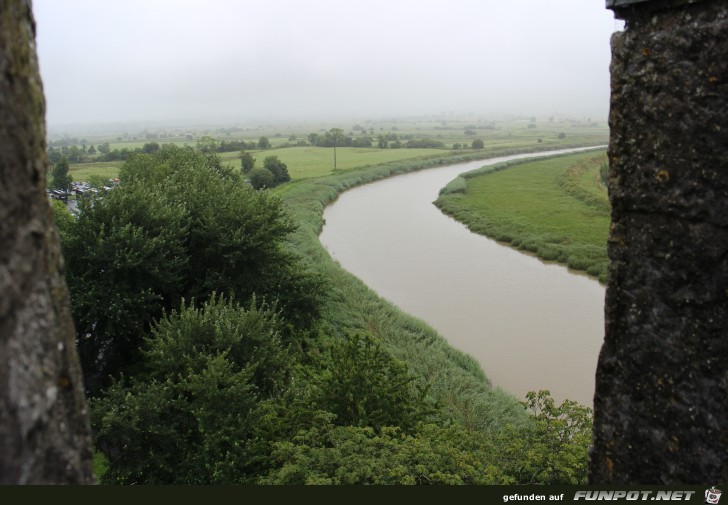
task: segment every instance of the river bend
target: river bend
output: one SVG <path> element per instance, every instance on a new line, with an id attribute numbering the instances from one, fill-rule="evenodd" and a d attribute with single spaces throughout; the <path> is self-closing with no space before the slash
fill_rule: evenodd
<path id="1" fill-rule="evenodd" d="M 550 264 L 471 232 L 462 224 L 443 214 L 432 204 L 440 189 L 459 174 L 483 166 L 518 158 L 534 157 L 552 152 L 520 155 L 463 163 L 419 171 L 367 184 L 345 192 L 324 211 L 325 224 L 319 239 L 333 258 L 344 268 L 364 281 L 368 286 L 406 312 L 426 321 L 454 346 L 476 358 L 493 384 L 523 399 L 529 390 L 548 389 L 559 402 L 567 397 L 591 407 L 594 391 L 594 372 L 604 333 L 604 288 L 596 281 L 555 264 Z"/>

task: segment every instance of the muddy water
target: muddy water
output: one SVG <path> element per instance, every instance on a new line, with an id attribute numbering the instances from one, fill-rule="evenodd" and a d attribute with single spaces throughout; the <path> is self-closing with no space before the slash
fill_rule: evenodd
<path id="1" fill-rule="evenodd" d="M 436 168 L 383 180 L 348 191 L 324 211 L 326 224 L 319 239 L 335 260 L 381 295 L 405 311 L 424 320 L 440 332 L 451 344 L 476 358 L 493 384 L 523 399 L 529 390 L 548 389 L 558 401 L 569 398 L 591 407 L 594 388 L 594 371 L 604 332 L 604 289 L 598 282 L 558 265 L 546 263 L 469 231 L 460 223 L 444 215 L 433 204 L 440 188 L 462 172 L 515 157 L 509 157 Z"/>

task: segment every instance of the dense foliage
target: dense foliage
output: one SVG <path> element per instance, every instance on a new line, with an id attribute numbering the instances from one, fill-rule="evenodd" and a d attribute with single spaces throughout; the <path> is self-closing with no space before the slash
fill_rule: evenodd
<path id="1" fill-rule="evenodd" d="M 96 446 L 108 456 L 108 469 L 104 481 L 120 484 L 201 484 L 244 483 L 257 474 L 269 449 L 261 425 L 266 412 L 266 402 L 280 395 L 287 383 L 291 368 L 291 357 L 283 341 L 281 319 L 271 308 L 257 307 L 254 302 L 245 310 L 233 302 L 214 297 L 200 309 L 187 306 L 160 321 L 154 328 L 145 348 L 143 371 L 129 381 L 119 382 L 110 387 L 104 397 L 93 402 L 92 417 Z"/>
<path id="2" fill-rule="evenodd" d="M 62 227 L 67 280 L 71 293 L 72 307 L 87 386 L 92 393 L 108 383 L 108 379 L 136 363 L 142 337 L 154 320 L 179 305 L 182 298 L 202 303 L 214 293 L 233 294 L 242 302 L 255 295 L 278 302 L 291 324 L 306 326 L 311 325 L 317 309 L 318 280 L 302 267 L 283 243 L 294 226 L 285 216 L 279 199 L 267 193 L 254 191 L 239 175 L 221 166 L 216 156 L 165 145 L 156 154 L 134 155 L 121 170 L 122 185 L 102 197 L 80 202 L 78 220 Z"/>
<path id="3" fill-rule="evenodd" d="M 241 151 L 240 155 L 241 161 L 241 172 L 244 176 L 250 174 L 255 167 L 256 160 L 250 152 L 245 151 Z"/>
<path id="4" fill-rule="evenodd" d="M 261 482 L 272 484 L 527 484 L 573 485 L 586 483 L 587 473 L 587 450 L 591 435 L 591 410 L 568 400 L 557 406 L 548 391 L 530 392 L 524 405 L 534 414 L 535 423 L 526 429 L 509 428 L 497 434 L 468 430 L 458 425 L 419 424 L 416 431 L 407 433 L 393 426 L 376 430 L 369 427 L 337 426 L 325 417 L 315 426 L 298 434 L 290 441 L 275 443 L 273 455 L 277 465 Z"/>

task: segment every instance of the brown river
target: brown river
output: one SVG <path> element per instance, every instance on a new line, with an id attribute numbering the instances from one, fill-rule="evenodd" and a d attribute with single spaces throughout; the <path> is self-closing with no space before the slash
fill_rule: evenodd
<path id="1" fill-rule="evenodd" d="M 596 364 L 604 333 L 604 288 L 596 281 L 555 264 L 549 264 L 469 231 L 465 226 L 443 214 L 432 204 L 440 189 L 459 174 L 483 166 L 511 159 L 539 156 L 547 153 L 534 153 L 433 168 L 387 179 L 355 188 L 344 193 L 324 211 L 325 225 L 319 239 L 331 255 L 344 268 L 364 281 L 369 287 L 404 311 L 423 320 L 433 327 L 455 347 L 476 358 L 493 384 L 523 400 L 529 390 L 549 389 L 556 400 L 570 399 L 592 407 Z"/>

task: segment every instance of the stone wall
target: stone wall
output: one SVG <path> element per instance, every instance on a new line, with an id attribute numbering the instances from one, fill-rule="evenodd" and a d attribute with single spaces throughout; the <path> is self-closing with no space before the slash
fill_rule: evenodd
<path id="1" fill-rule="evenodd" d="M 45 192 L 47 166 L 45 138 L 44 99 L 35 53 L 35 29 L 29 0 L 1 0 L 0 5 L 0 364 L 0 484 L 92 483 L 90 429 L 83 391 L 66 286 L 61 273 L 60 249 Z"/>
<path id="2" fill-rule="evenodd" d="M 612 37 L 609 194 L 612 206 L 612 225 L 609 241 L 610 268 L 606 304 L 606 337 L 599 359 L 595 397 L 594 442 L 590 465 L 590 482 L 646 484 L 690 483 L 706 485 L 728 481 L 728 0 L 692 1 L 608 0 L 608 5 L 627 23 L 624 31 Z"/>

